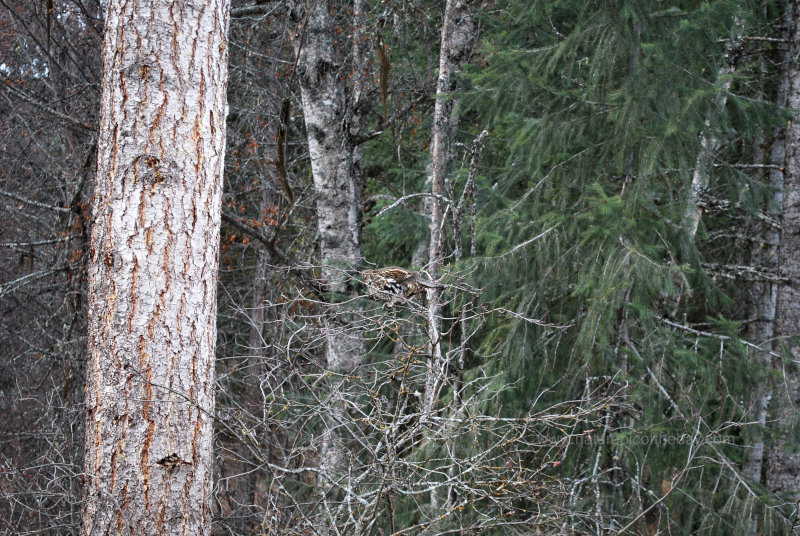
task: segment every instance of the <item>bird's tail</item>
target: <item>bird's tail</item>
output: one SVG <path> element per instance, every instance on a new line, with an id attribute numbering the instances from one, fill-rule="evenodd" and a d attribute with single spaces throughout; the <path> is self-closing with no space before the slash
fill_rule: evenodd
<path id="1" fill-rule="evenodd" d="M 427 288 L 436 289 L 445 288 L 445 285 L 437 282 L 417 277 L 416 282 L 421 286 Z"/>

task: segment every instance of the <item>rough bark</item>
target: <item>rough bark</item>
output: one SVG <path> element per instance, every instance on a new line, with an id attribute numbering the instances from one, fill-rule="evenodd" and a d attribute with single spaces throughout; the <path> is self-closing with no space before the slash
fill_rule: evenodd
<path id="1" fill-rule="evenodd" d="M 136 3 L 112 1 L 108 6 L 104 48 L 103 91 L 89 276 L 89 359 L 87 365 L 84 535 L 131 534 L 141 535 L 208 534 L 211 526 L 212 425 L 214 394 L 214 358 L 216 331 L 216 290 L 222 178 L 225 141 L 228 1 L 224 0 L 175 2 L 157 1 Z"/>
<path id="2" fill-rule="evenodd" d="M 765 350 L 765 352 L 752 352 L 752 358 L 759 367 L 771 366 L 771 358 L 767 352 L 773 352 L 774 326 L 776 310 L 778 285 L 774 282 L 766 281 L 756 281 L 749 287 L 748 322 L 745 333 L 746 339 Z M 758 382 L 751 397 L 755 420 L 757 427 L 751 433 L 752 440 L 746 452 L 743 467 L 743 474 L 755 482 L 763 483 L 763 467 L 765 449 L 764 430 L 767 424 L 768 407 L 773 394 L 772 388 L 767 381 Z M 781 127 L 776 129 L 769 160 L 772 165 L 769 172 L 768 183 L 774 191 L 771 202 L 766 208 L 766 213 L 775 220 L 779 220 L 783 200 L 785 145 L 785 129 Z M 758 220 L 756 224 L 756 239 L 751 254 L 751 264 L 759 270 L 770 272 L 779 273 L 777 250 L 780 240 L 779 230 Z M 781 70 L 776 101 L 777 106 L 786 106 L 788 80 L 786 68 L 790 63 L 787 49 L 783 55 L 783 63 L 785 67 Z M 787 6 L 784 15 L 785 28 L 789 28 L 791 21 L 791 9 Z M 753 525 L 753 534 L 758 533 L 758 520 Z"/>
<path id="3" fill-rule="evenodd" d="M 800 210 L 800 122 L 795 118 L 787 125 L 785 137 L 785 157 L 780 244 L 778 248 L 778 265 L 784 279 L 778 284 L 775 320 L 775 336 L 785 347 L 794 361 L 800 360 L 800 346 L 789 338 L 800 334 L 800 290 L 796 284 L 800 279 Z M 781 387 L 774 392 L 779 427 L 777 440 L 768 449 L 768 464 L 766 482 L 769 489 L 784 495 L 793 509 L 796 509 L 797 494 L 800 489 L 800 455 L 794 447 L 793 430 L 797 419 L 798 377 L 796 372 L 782 366 L 785 376 Z M 797 2 L 791 2 L 790 38 L 787 71 L 787 108 L 794 110 L 800 109 L 800 7 Z"/>
<path id="4" fill-rule="evenodd" d="M 353 292 L 349 272 L 361 264 L 361 233 L 363 214 L 363 148 L 357 140 L 361 132 L 365 90 L 365 53 L 367 42 L 364 34 L 365 0 L 357 0 L 352 7 L 352 36 L 351 61 L 347 62 L 341 36 L 337 31 L 337 4 L 312 0 L 304 6 L 296 5 L 293 13 L 298 20 L 298 35 L 295 39 L 297 67 L 316 201 L 316 210 L 322 282 L 333 304 L 322 317 L 325 341 L 325 356 L 327 367 L 334 372 L 347 373 L 358 368 L 366 351 L 362 332 L 357 326 L 358 315 L 353 304 L 344 305 L 335 303 Z M 318 484 L 326 494 L 334 488 L 329 484 L 341 477 L 347 457 L 346 446 L 337 431 L 337 424 L 342 420 L 340 404 L 337 399 L 340 385 L 335 380 L 329 384 L 331 402 L 327 412 L 319 448 L 320 470 Z M 321 519 L 320 526 L 326 531 L 333 520 Z"/>

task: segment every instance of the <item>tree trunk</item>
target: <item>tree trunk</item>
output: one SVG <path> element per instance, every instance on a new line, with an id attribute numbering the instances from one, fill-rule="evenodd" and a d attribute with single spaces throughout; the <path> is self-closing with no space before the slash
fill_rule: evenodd
<path id="1" fill-rule="evenodd" d="M 712 119 L 714 109 L 723 110 L 727 103 L 727 96 L 732 83 L 731 75 L 734 71 L 736 66 L 736 55 L 741 44 L 739 37 L 729 40 L 725 48 L 724 58 L 726 63 L 720 70 L 717 76 L 716 86 L 719 92 L 714 100 L 714 104 L 707 117 L 704 130 L 701 134 L 701 150 L 697 158 L 692 178 L 690 193 L 690 201 L 684 217 L 686 228 L 691 238 L 694 239 L 703 213 L 701 206 L 702 199 L 709 186 L 711 176 L 713 169 L 713 163 L 720 146 L 720 140 L 713 128 Z M 740 21 L 735 21 L 738 30 Z"/>
<path id="2" fill-rule="evenodd" d="M 299 21 L 295 46 L 298 58 L 297 65 L 315 194 L 322 282 L 333 304 L 322 316 L 325 341 L 325 357 L 328 370 L 340 373 L 349 373 L 359 366 L 366 352 L 362 331 L 357 325 L 359 316 L 353 304 L 341 305 L 335 303 L 352 293 L 350 271 L 358 267 L 362 261 L 361 234 L 363 215 L 363 147 L 356 141 L 362 129 L 362 112 L 364 96 L 366 39 L 364 35 L 365 0 L 356 0 L 352 7 L 352 63 L 344 62 L 343 37 L 337 33 L 336 12 L 337 4 L 313 0 L 303 8 L 296 7 L 294 14 Z M 330 406 L 321 409 L 324 429 L 320 435 L 318 483 L 325 501 L 333 488 L 329 482 L 338 480 L 345 472 L 344 463 L 348 457 L 345 445 L 336 428 L 344 418 L 337 397 L 343 380 L 329 382 Z M 322 532 L 326 532 L 337 520 L 324 517 L 318 521 Z"/>
<path id="3" fill-rule="evenodd" d="M 759 367 L 771 367 L 771 356 L 765 353 L 773 351 L 778 284 L 767 281 L 756 281 L 750 286 L 749 295 L 748 322 L 745 333 L 746 339 L 761 347 L 765 352 L 752 352 L 754 360 Z M 765 451 L 764 430 L 767 424 L 768 407 L 773 394 L 772 387 L 767 381 L 761 381 L 756 384 L 751 397 L 755 419 L 758 426 L 751 433 L 752 440 L 745 453 L 743 468 L 743 474 L 755 482 L 763 484 L 763 473 L 762 469 Z M 774 226 L 758 221 L 756 225 L 755 239 L 751 254 L 751 265 L 761 270 L 779 273 L 777 249 L 780 242 L 780 233 Z M 785 128 L 776 128 L 769 161 L 773 166 L 769 171 L 768 185 L 774 190 L 772 201 L 766 208 L 766 213 L 777 222 L 780 217 L 780 209 L 783 199 L 785 148 Z M 787 49 L 782 56 L 784 68 L 781 69 L 776 102 L 778 106 L 785 107 L 787 102 L 789 57 Z M 785 36 L 791 24 L 791 10 L 788 5 L 784 12 Z M 758 534 L 758 519 L 753 524 L 752 534 Z"/>
<path id="4" fill-rule="evenodd" d="M 428 266 L 428 274 L 433 281 L 439 278 L 444 261 L 444 223 L 448 206 L 443 198 L 447 197 L 446 178 L 454 126 L 451 122 L 454 102 L 446 96 L 455 89 L 454 75 L 460 71 L 461 62 L 465 60 L 470 52 L 475 35 L 475 22 L 471 13 L 466 10 L 466 3 L 461 0 L 447 0 L 442 23 L 439 71 L 436 89 L 436 98 L 432 131 L 430 181 L 433 196 L 430 203 Z M 445 370 L 440 344 L 441 320 L 441 289 L 428 289 L 428 308 L 427 313 L 428 335 L 431 347 L 431 356 L 429 360 L 424 405 L 425 412 L 434 409 L 444 378 Z"/>
<path id="5" fill-rule="evenodd" d="M 787 127 L 785 135 L 785 156 L 780 243 L 778 247 L 778 260 L 782 281 L 778 284 L 775 320 L 775 336 L 788 350 L 792 359 L 800 360 L 800 346 L 788 338 L 800 334 L 800 292 L 796 282 L 800 280 L 800 184 L 800 121 L 792 120 Z M 794 443 L 793 431 L 797 417 L 798 381 L 797 373 L 784 367 L 785 375 L 782 388 L 774 393 L 778 415 L 778 437 L 768 450 L 768 464 L 766 482 L 769 489 L 785 495 L 791 508 L 797 508 L 795 503 L 800 485 L 800 455 L 791 447 Z M 790 38 L 787 71 L 787 108 L 794 110 L 800 109 L 800 63 L 797 58 L 800 51 L 800 12 L 797 2 L 791 2 Z"/>
<path id="6" fill-rule="evenodd" d="M 111 2 L 108 7 L 104 48 L 104 77 L 89 277 L 89 352 L 86 387 L 86 500 L 83 512 L 84 534 L 134 534 L 138 535 L 209 534 L 211 523 L 212 426 L 214 394 L 214 357 L 216 333 L 216 292 L 221 192 L 225 140 L 228 1 L 170 3 L 160 0 L 140 3 Z"/>
<path id="7" fill-rule="evenodd" d="M 354 141 L 361 128 L 361 101 L 363 94 L 360 82 L 363 65 L 353 64 L 351 72 L 340 57 L 341 47 L 337 42 L 335 20 L 327 1 L 316 1 L 311 4 L 305 14 L 297 13 L 301 30 L 295 44 L 298 56 L 297 65 L 313 180 L 316 196 L 317 228 L 319 236 L 321 271 L 324 286 L 335 296 L 349 293 L 349 272 L 361 263 L 361 233 L 363 208 L 362 147 Z M 353 370 L 360 362 L 364 352 L 363 342 L 358 332 L 343 332 L 339 323 L 328 322 L 326 329 L 326 359 L 330 368 L 339 371 Z M 363 58 L 364 39 L 359 37 L 359 27 L 363 25 L 363 2 L 356 2 L 354 9 L 354 62 Z M 352 84 L 351 73 L 356 78 L 353 90 L 349 92 L 348 83 Z"/>
<path id="8" fill-rule="evenodd" d="M 459 72 L 461 63 L 468 56 L 475 34 L 474 20 L 471 13 L 466 10 L 466 2 L 459 0 L 446 0 L 442 22 L 439 71 L 437 82 L 432 132 L 430 175 L 428 180 L 433 196 L 427 204 L 430 211 L 427 274 L 434 280 L 439 279 L 444 262 L 444 227 L 447 211 L 454 208 L 447 203 L 447 168 L 451 158 L 452 135 L 458 120 L 453 117 L 454 102 L 447 95 L 456 89 L 454 75 Z M 424 416 L 429 416 L 436 410 L 439 394 L 447 379 L 449 366 L 442 353 L 441 342 L 442 321 L 441 316 L 441 305 L 442 290 L 438 288 L 427 289 L 428 306 L 426 312 L 427 334 L 430 346 L 422 411 Z M 430 496 L 430 508 L 435 511 L 440 508 L 439 490 L 432 490 Z M 454 500 L 453 487 L 447 487 L 444 509 L 451 508 Z"/>

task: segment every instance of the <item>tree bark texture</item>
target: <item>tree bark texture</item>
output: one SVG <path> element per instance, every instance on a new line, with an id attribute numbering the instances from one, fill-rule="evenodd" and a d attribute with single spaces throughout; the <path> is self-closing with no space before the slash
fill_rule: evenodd
<path id="1" fill-rule="evenodd" d="M 784 280 L 778 285 L 775 321 L 775 336 L 786 346 L 794 360 L 800 359 L 800 347 L 788 338 L 800 334 L 800 291 L 797 284 L 800 279 L 800 171 L 800 122 L 795 116 L 786 128 L 785 142 L 785 159 L 780 243 L 778 249 L 778 265 Z M 800 455 L 796 451 L 793 437 L 797 418 L 798 388 L 798 377 L 796 372 L 788 370 L 782 388 L 774 393 L 778 414 L 779 436 L 768 450 L 767 486 L 770 490 L 788 495 L 787 500 L 796 507 L 796 501 L 800 487 Z M 787 67 L 787 107 L 792 110 L 800 109 L 800 8 L 800 4 L 793 0 L 791 7 L 789 63 Z"/>
<path id="2" fill-rule="evenodd" d="M 775 321 L 778 287 L 777 283 L 768 281 L 754 281 L 748 291 L 748 323 L 745 330 L 746 339 L 763 348 L 765 352 L 751 351 L 753 361 L 760 367 L 771 367 L 771 356 L 767 353 L 774 350 Z M 767 425 L 768 410 L 774 388 L 766 381 L 759 381 L 753 391 L 752 401 L 755 420 L 758 426 L 751 433 L 752 440 L 746 451 L 743 466 L 743 474 L 755 482 L 763 484 L 763 466 L 765 450 L 764 432 Z M 781 127 L 776 129 L 769 159 L 770 168 L 767 182 L 774 191 L 771 202 L 766 208 L 766 213 L 775 220 L 779 222 L 783 196 L 785 152 L 785 128 Z M 780 233 L 774 226 L 758 221 L 754 233 L 757 239 L 752 247 L 750 264 L 760 270 L 779 273 L 778 252 Z M 784 108 L 787 103 L 789 66 L 791 62 L 788 47 L 782 55 L 782 65 L 775 104 Z M 784 11 L 784 35 L 788 38 L 792 18 L 791 7 L 787 5 Z M 756 519 L 752 533 L 757 534 L 759 525 Z"/>
<path id="3" fill-rule="evenodd" d="M 349 271 L 359 266 L 362 258 L 361 237 L 363 207 L 362 146 L 354 141 L 361 128 L 362 71 L 365 67 L 354 62 L 363 61 L 365 42 L 361 29 L 363 22 L 363 2 L 355 2 L 353 22 L 354 30 L 353 65 L 344 64 L 341 36 L 336 33 L 335 8 L 324 1 L 312 1 L 303 9 L 295 9 L 298 20 L 298 37 L 295 42 L 298 57 L 297 66 L 316 200 L 317 224 L 320 248 L 321 274 L 325 288 L 335 294 L 348 294 Z M 342 371 L 351 370 L 357 366 L 363 354 L 363 343 L 358 333 L 345 333 L 331 321 L 326 328 L 326 358 L 330 369 Z"/>
<path id="4" fill-rule="evenodd" d="M 295 5 L 294 14 L 299 23 L 295 43 L 298 75 L 316 200 L 317 229 L 319 240 L 322 283 L 333 303 L 352 292 L 349 271 L 359 266 L 362 260 L 361 233 L 363 214 L 363 147 L 356 141 L 362 129 L 362 111 L 364 104 L 366 67 L 365 62 L 367 41 L 364 35 L 365 0 L 356 0 L 352 6 L 352 45 L 349 63 L 343 36 L 337 32 L 337 3 L 323 0 L 309 0 Z M 360 365 L 366 351 L 362 330 L 356 327 L 358 315 L 354 305 L 334 304 L 323 316 L 326 364 L 330 370 L 341 373 L 351 372 Z M 339 403 L 333 402 L 321 433 L 319 451 L 320 466 L 319 487 L 325 491 L 323 497 L 331 490 L 331 482 L 337 480 L 344 471 L 344 464 L 347 459 L 346 447 L 336 428 L 336 423 L 342 419 Z M 330 530 L 330 520 L 323 518 L 319 521 L 322 533 Z M 335 394 L 341 387 L 333 381 L 328 387 Z"/>
<path id="5" fill-rule="evenodd" d="M 351 268 L 361 261 L 361 219 L 360 212 L 362 201 L 361 152 L 351 141 L 351 128 L 359 121 L 352 104 L 348 102 L 348 92 L 342 77 L 347 76 L 334 43 L 334 22 L 326 2 L 312 2 L 302 24 L 302 39 L 298 46 L 298 71 L 316 200 L 321 256 L 324 263 L 323 277 L 328 288 L 335 292 L 346 292 L 347 278 L 342 268 Z"/>
<path id="6" fill-rule="evenodd" d="M 106 19 L 103 89 L 89 277 L 89 356 L 87 365 L 84 534 L 208 535 L 211 524 L 212 431 L 216 326 L 216 294 L 222 178 L 225 142 L 228 0 L 172 2 L 155 0 L 147 2 L 109 2 Z"/>
<path id="7" fill-rule="evenodd" d="M 436 98 L 432 131 L 430 180 L 432 193 L 436 195 L 446 195 L 446 183 L 447 165 L 450 160 L 450 149 L 452 133 L 458 121 L 452 118 L 454 101 L 447 96 L 455 90 L 455 76 L 460 70 L 461 62 L 468 57 L 475 35 L 475 23 L 473 15 L 466 11 L 466 3 L 461 0 L 447 0 L 442 25 L 439 70 L 436 89 Z M 432 277 L 437 278 L 443 262 L 443 250 L 442 237 L 445 203 L 440 197 L 434 197 L 431 202 L 429 257 L 429 272 Z"/>

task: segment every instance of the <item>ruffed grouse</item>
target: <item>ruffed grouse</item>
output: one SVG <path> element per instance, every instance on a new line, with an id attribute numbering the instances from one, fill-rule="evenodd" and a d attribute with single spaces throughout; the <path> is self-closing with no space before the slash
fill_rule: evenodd
<path id="1" fill-rule="evenodd" d="M 363 281 L 367 285 L 369 294 L 373 299 L 388 300 L 390 305 L 423 292 L 429 288 L 445 288 L 442 284 L 421 277 L 418 273 L 398 267 L 393 266 L 383 268 L 366 270 L 362 273 Z"/>

